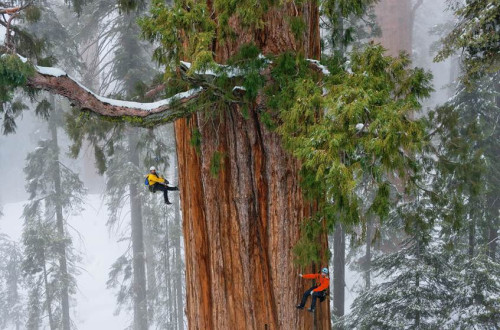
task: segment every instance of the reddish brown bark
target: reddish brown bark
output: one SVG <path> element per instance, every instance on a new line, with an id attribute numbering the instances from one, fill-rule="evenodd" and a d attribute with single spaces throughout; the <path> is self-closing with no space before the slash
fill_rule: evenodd
<path id="1" fill-rule="evenodd" d="M 375 41 L 380 42 L 388 51 L 388 55 L 397 56 L 400 51 L 405 51 L 410 54 L 412 53 L 412 9 L 410 0 L 382 0 L 376 5 L 375 9 L 378 23 L 383 35 Z"/>
<path id="2" fill-rule="evenodd" d="M 189 327 L 193 329 L 330 329 L 329 303 L 319 303 L 315 317 L 304 311 L 297 311 L 295 307 L 305 289 L 311 285 L 298 277 L 298 273 L 316 270 L 327 264 L 327 260 L 313 269 L 299 270 L 294 265 L 293 248 L 300 236 L 300 225 L 305 218 L 309 217 L 314 209 L 310 202 L 304 201 L 299 183 L 299 164 L 283 150 L 279 136 L 262 125 L 255 109 L 250 109 L 248 118 L 244 118 L 237 104 L 219 115 L 213 115 L 221 110 L 205 111 L 188 119 L 179 119 L 175 123 L 182 205 L 186 260 L 187 312 Z M 237 23 L 238 18 L 231 18 L 230 23 L 239 35 L 233 42 L 213 43 L 217 62 L 224 63 L 243 44 L 252 41 L 266 54 L 277 54 L 290 50 L 303 53 L 308 58 L 320 58 L 319 18 L 317 2 L 311 0 L 298 7 L 292 2 L 269 11 L 264 17 L 264 27 L 259 30 L 242 30 Z M 129 116 L 148 117 L 148 113 L 137 108 L 112 105 L 100 100 L 66 76 L 55 77 L 38 73 L 28 83 L 33 87 L 45 89 L 66 97 L 80 107 L 107 116 Z M 288 24 L 291 16 L 302 17 L 307 28 L 297 39 L 290 31 Z M 150 112 L 172 120 L 185 115 L 183 110 L 174 111 L 167 106 L 156 108 Z M 212 157 L 216 151 L 223 155 L 223 163 L 217 176 L 211 175 Z M 190 144 L 193 131 L 201 132 L 201 144 L 197 147 Z M 320 242 L 327 252 L 327 240 L 324 236 Z M 264 100 L 260 98 L 259 107 L 265 106 Z M 179 101 L 188 102 L 194 95 Z"/>
<path id="3" fill-rule="evenodd" d="M 316 1 L 310 1 L 301 6 L 297 6 L 292 2 L 280 7 L 273 8 L 264 15 L 263 20 L 265 23 L 263 28 L 242 30 L 239 21 L 237 17 L 232 17 L 229 22 L 232 29 L 238 33 L 238 37 L 234 40 L 215 44 L 216 61 L 220 63 L 224 62 L 235 53 L 242 44 L 253 42 L 258 45 L 263 54 L 278 54 L 287 50 L 291 50 L 302 53 L 311 58 L 319 58 L 320 54 L 319 15 L 319 10 Z M 289 25 L 289 20 L 293 17 L 302 17 L 305 23 L 306 29 L 297 39 L 290 30 Z"/>
<path id="4" fill-rule="evenodd" d="M 236 105 L 215 116 L 213 111 L 207 111 L 187 119 L 180 119 L 175 122 L 185 241 L 187 294 L 187 316 L 190 329 L 327 329 L 331 328 L 328 303 L 319 303 L 314 326 L 312 314 L 304 311 L 297 311 L 295 307 L 304 291 L 311 284 L 298 278 L 300 270 L 294 266 L 293 248 L 300 236 L 300 225 L 312 212 L 313 206 L 303 198 L 299 182 L 299 164 L 283 150 L 280 137 L 263 126 L 255 110 L 250 109 L 247 118 Z M 319 40 L 318 11 L 314 1 L 296 10 L 288 5 L 285 10 L 271 10 L 265 17 L 265 29 L 258 31 L 239 31 L 236 18 L 229 20 L 239 35 L 233 43 L 215 44 L 217 62 L 222 63 L 235 52 L 242 43 L 253 41 L 266 53 L 277 54 L 287 50 L 301 51 L 309 58 L 319 58 Z M 301 40 L 296 40 L 288 29 L 287 17 L 290 13 L 303 16 L 308 28 Z M 216 152 L 223 155 L 223 162 L 217 175 L 211 175 L 213 156 Z M 201 133 L 201 145 L 193 146 L 190 142 L 194 129 Z M 326 237 L 322 242 L 327 251 Z"/>
<path id="5" fill-rule="evenodd" d="M 76 82 L 71 78 L 67 76 L 55 76 L 43 74 L 37 72 L 33 77 L 29 78 L 28 86 L 49 91 L 49 92 L 60 95 L 70 100 L 73 104 L 82 109 L 87 109 L 104 116 L 111 117 L 133 116 L 145 118 L 161 113 L 162 118 L 168 118 L 171 120 L 182 117 L 186 115 L 185 111 L 179 107 L 171 108 L 169 104 L 159 106 L 149 111 L 144 110 L 133 106 L 133 101 L 129 107 L 113 105 L 98 99 L 95 95 L 91 93 Z M 193 93 L 192 95 L 178 99 L 177 104 L 184 104 L 197 97 L 197 93 Z"/>
<path id="6" fill-rule="evenodd" d="M 262 329 L 309 329 L 312 325 L 311 315 L 295 311 L 295 305 L 308 283 L 303 283 L 297 276 L 300 271 L 293 264 L 293 247 L 299 238 L 301 221 L 310 215 L 311 206 L 303 200 L 298 181 L 298 163 L 283 151 L 279 137 L 262 126 L 254 112 L 248 120 L 236 111 L 230 111 L 218 122 L 201 116 L 193 117 L 188 124 L 186 119 L 175 122 L 179 161 L 181 194 L 183 208 L 187 274 L 187 309 L 189 325 L 191 329 L 231 329 L 238 324 L 241 328 Z M 215 177 L 210 174 L 212 156 L 215 151 L 225 154 L 222 170 Z M 319 329 L 329 329 L 328 304 L 320 304 L 318 313 Z M 200 130 L 202 140 L 199 155 L 190 144 L 191 130 L 195 126 Z"/>

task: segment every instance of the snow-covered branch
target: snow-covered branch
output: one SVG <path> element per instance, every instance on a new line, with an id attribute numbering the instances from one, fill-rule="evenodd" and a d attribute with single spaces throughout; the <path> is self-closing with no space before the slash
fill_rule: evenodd
<path id="1" fill-rule="evenodd" d="M 91 111 L 104 116 L 111 117 L 138 117 L 145 118 L 153 115 L 167 121 L 172 120 L 172 121 L 185 115 L 186 111 L 180 106 L 197 97 L 203 88 L 195 88 L 166 99 L 150 103 L 143 103 L 117 100 L 104 97 L 95 94 L 69 76 L 62 70 L 55 68 L 36 66 L 36 74 L 28 80 L 28 85 L 35 88 L 45 90 L 62 96 L 68 99 L 75 105 L 82 109 Z"/>

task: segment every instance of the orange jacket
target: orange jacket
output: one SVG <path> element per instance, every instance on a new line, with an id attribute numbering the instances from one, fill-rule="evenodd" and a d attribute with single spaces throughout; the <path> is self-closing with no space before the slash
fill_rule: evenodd
<path id="1" fill-rule="evenodd" d="M 312 291 L 316 292 L 320 292 L 325 290 L 329 288 L 329 278 L 320 274 L 305 274 L 301 276 L 303 277 L 301 278 L 310 279 L 315 279 L 317 287 Z"/>
<path id="2" fill-rule="evenodd" d="M 148 181 L 150 186 L 155 184 L 156 183 L 164 183 L 166 182 L 165 179 L 155 174 L 149 173 L 147 176 Z"/>

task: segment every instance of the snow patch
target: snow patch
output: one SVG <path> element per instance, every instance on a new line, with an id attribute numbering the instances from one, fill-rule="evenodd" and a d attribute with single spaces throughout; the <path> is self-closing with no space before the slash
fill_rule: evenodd
<path id="1" fill-rule="evenodd" d="M 330 71 L 328 70 L 326 66 L 322 65 L 318 60 L 311 59 L 307 59 L 307 61 L 314 64 L 321 70 L 324 75 L 330 75 Z"/>
<path id="2" fill-rule="evenodd" d="M 64 71 L 58 68 L 38 66 L 35 66 L 36 71 L 41 74 L 56 77 L 61 77 L 66 76 L 71 79 L 81 87 L 100 101 L 109 105 L 137 109 L 145 111 L 150 111 L 160 107 L 168 105 L 177 100 L 190 97 L 200 92 L 202 89 L 201 87 L 192 89 L 185 92 L 179 93 L 169 98 L 154 102 L 147 103 L 119 100 L 104 97 L 94 93 L 89 89 L 74 79 Z M 16 55 L 25 63 L 28 61 L 24 56 Z M 181 62 L 184 64 L 190 66 L 190 63 L 186 62 Z"/>
<path id="3" fill-rule="evenodd" d="M 83 88 L 84 88 L 102 102 L 115 106 L 130 108 L 134 108 L 146 111 L 150 111 L 159 107 L 165 106 L 170 104 L 176 100 L 190 97 L 200 92 L 203 88 L 196 88 L 189 90 L 185 92 L 179 93 L 169 98 L 158 101 L 157 102 L 147 103 L 134 102 L 130 101 L 117 100 L 100 96 L 92 92 L 83 86 L 79 84 Z"/>
<path id="4" fill-rule="evenodd" d="M 223 65 L 217 64 L 217 67 L 221 69 L 229 78 L 233 78 L 235 77 L 242 76 L 245 74 L 240 69 L 232 67 L 227 65 Z M 203 75 L 216 77 L 221 75 L 222 74 L 218 73 L 211 69 L 207 69 L 205 70 L 198 70 L 194 72 L 195 74 L 199 75 Z M 192 66 L 192 64 L 188 62 L 182 61 L 179 62 L 183 66 L 188 70 L 190 70 Z"/>
<path id="5" fill-rule="evenodd" d="M 246 88 L 243 86 L 235 86 L 234 88 L 233 86 L 232 92 L 237 91 L 246 91 Z"/>
<path id="6" fill-rule="evenodd" d="M 58 68 L 48 67 L 39 66 L 35 66 L 36 71 L 40 73 L 40 74 L 53 76 L 56 77 L 67 76 L 66 72 Z"/>

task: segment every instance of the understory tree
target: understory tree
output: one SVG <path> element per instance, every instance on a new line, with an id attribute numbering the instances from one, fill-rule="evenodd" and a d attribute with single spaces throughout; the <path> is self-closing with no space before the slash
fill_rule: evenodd
<path id="1" fill-rule="evenodd" d="M 67 330 L 71 329 L 70 308 L 70 299 L 76 288 L 75 278 L 76 272 L 76 257 L 72 249 L 71 238 L 68 232 L 65 216 L 80 210 L 85 189 L 77 174 L 73 172 L 60 161 L 60 151 L 58 133 L 61 117 L 60 109 L 51 113 L 48 125 L 50 136 L 47 140 L 40 141 L 36 150 L 28 154 L 25 170 L 27 183 L 26 189 L 30 196 L 29 201 L 25 206 L 23 216 L 25 221 L 23 229 L 23 243 L 24 247 L 23 270 L 28 278 L 30 295 L 28 309 L 29 329 L 37 329 L 42 323 L 43 315 L 47 315 L 50 329 L 62 329 Z M 47 107 L 55 107 L 54 103 L 42 103 Z"/>
<path id="2" fill-rule="evenodd" d="M 374 259 L 371 265 L 372 271 L 377 277 L 377 282 L 363 292 L 355 299 L 349 315 L 339 322 L 349 329 L 410 329 L 441 328 L 449 318 L 451 303 L 455 296 L 454 287 L 454 269 L 453 264 L 449 262 L 449 254 L 445 247 L 445 241 L 441 239 L 437 224 L 439 219 L 436 215 L 432 192 L 414 191 L 416 193 L 407 195 L 397 208 L 393 210 L 385 221 L 385 225 L 392 230 L 397 230 L 406 235 L 395 251 L 384 254 Z"/>
<path id="3" fill-rule="evenodd" d="M 406 211 L 400 215 L 400 219 L 420 219 L 419 231 L 415 232 L 413 226 L 405 225 L 405 232 L 416 244 L 404 246 L 402 250 L 379 258 L 374 263 L 374 267 L 389 278 L 365 292 L 355 300 L 353 312 L 346 318 L 348 326 L 354 328 L 386 328 L 427 327 L 448 329 L 465 328 L 490 329 L 499 327 L 498 310 L 499 306 L 500 278 L 497 249 L 499 208 L 498 199 L 498 121 L 500 117 L 498 79 L 498 34 L 490 32 L 498 30 L 500 7 L 498 1 L 470 1 L 456 4 L 457 24 L 449 36 L 444 39 L 444 46 L 437 59 L 443 59 L 462 48 L 462 70 L 455 94 L 447 103 L 429 114 L 429 135 L 434 141 L 428 145 L 427 153 L 421 156 L 426 166 L 415 181 L 420 197 L 404 204 Z M 415 233 L 421 233 L 423 239 L 415 241 Z M 413 210 L 407 209 L 412 204 Z"/>
<path id="4" fill-rule="evenodd" d="M 25 323 L 26 308 L 25 303 L 25 296 L 22 291 L 26 289 L 26 283 L 23 278 L 21 269 L 22 251 L 19 244 L 9 239 L 7 235 L 0 234 L 0 328 L 6 328 L 10 327 L 17 330 L 21 329 Z"/>

